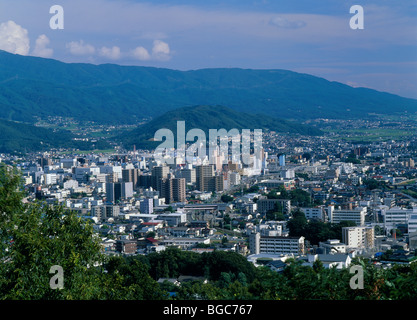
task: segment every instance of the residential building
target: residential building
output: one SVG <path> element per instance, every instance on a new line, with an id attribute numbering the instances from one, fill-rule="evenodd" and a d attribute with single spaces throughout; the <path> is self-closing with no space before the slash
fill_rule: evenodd
<path id="1" fill-rule="evenodd" d="M 347 249 L 347 245 L 345 243 L 341 243 L 340 240 L 336 239 L 330 239 L 324 242 L 319 242 L 319 248 L 322 248 L 324 252 L 324 253 L 328 254 L 333 253 L 346 253 Z"/>
<path id="2" fill-rule="evenodd" d="M 324 207 L 322 206 L 318 207 L 311 207 L 313 208 L 304 207 L 300 208 L 301 210 L 305 215 L 308 220 L 317 219 L 315 220 L 325 221 L 326 216 Z"/>
<path id="3" fill-rule="evenodd" d="M 367 227 L 361 226 L 363 227 L 346 227 L 342 228 L 342 242 L 346 244 L 348 248 L 370 249 L 374 248 L 375 242 L 375 235 L 373 227 Z"/>
<path id="4" fill-rule="evenodd" d="M 365 223 L 365 216 L 367 212 L 367 208 L 365 207 L 358 207 L 354 209 L 334 209 L 334 207 L 329 205 L 328 210 L 328 216 L 331 223 L 339 223 L 342 221 L 350 221 L 354 222 L 359 226 L 363 226 Z"/>
<path id="5" fill-rule="evenodd" d="M 116 251 L 117 251 L 124 254 L 133 254 L 137 252 L 137 242 L 133 240 L 117 240 L 115 245 Z"/>
<path id="6" fill-rule="evenodd" d="M 152 198 L 147 198 L 140 201 L 140 212 L 143 213 L 148 214 L 152 214 L 153 212 L 153 205 L 154 199 Z"/>
<path id="7" fill-rule="evenodd" d="M 291 212 L 291 201 L 286 199 L 270 199 L 262 198 L 257 201 L 257 209 L 259 213 L 264 214 L 270 210 L 274 210 L 276 209 L 278 205 L 282 207 L 283 213 L 287 214 Z"/>
<path id="8" fill-rule="evenodd" d="M 224 187 L 223 175 L 215 175 L 214 165 L 210 164 L 211 165 L 202 165 L 196 166 L 196 188 L 200 191 L 205 192 L 203 191 L 214 192 L 223 191 Z"/>
<path id="9" fill-rule="evenodd" d="M 160 197 L 165 198 L 165 203 L 184 202 L 186 201 L 186 185 L 185 178 L 168 178 L 164 179 L 159 179 L 158 185 L 158 189 L 160 193 Z"/>
<path id="10" fill-rule="evenodd" d="M 263 253 L 267 254 L 288 255 L 300 255 L 304 254 L 304 237 L 294 237 L 272 236 L 262 236 L 259 232 L 255 232 L 250 234 L 249 239 L 249 247 L 251 254 L 258 254 Z"/>
<path id="11" fill-rule="evenodd" d="M 151 185 L 153 189 L 160 191 L 158 187 L 159 187 L 159 180 L 161 179 L 165 179 L 168 177 L 169 171 L 170 170 L 168 166 L 164 165 L 160 166 L 156 166 L 152 168 L 152 172 Z"/>

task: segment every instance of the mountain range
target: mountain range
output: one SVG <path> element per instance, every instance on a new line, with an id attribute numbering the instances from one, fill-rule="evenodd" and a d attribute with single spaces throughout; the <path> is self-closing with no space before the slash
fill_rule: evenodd
<path id="1" fill-rule="evenodd" d="M 305 74 L 284 70 L 263 70 L 228 68 L 206 69 L 183 71 L 151 67 L 123 66 L 112 64 L 97 65 L 82 63 L 66 63 L 55 60 L 28 56 L 22 56 L 0 51 L 0 118 L 29 122 L 35 122 L 35 117 L 62 116 L 108 124 L 122 123 L 133 124 L 144 118 L 154 118 L 177 108 L 199 105 L 222 105 L 240 112 L 266 114 L 276 118 L 301 120 L 316 118 L 365 118 L 373 114 L 393 114 L 403 112 L 415 113 L 417 109 L 417 100 L 364 88 L 354 88 L 344 84 Z"/>

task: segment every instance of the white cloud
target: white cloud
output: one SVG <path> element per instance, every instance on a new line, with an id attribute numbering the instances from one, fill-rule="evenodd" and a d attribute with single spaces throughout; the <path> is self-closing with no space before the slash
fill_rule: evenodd
<path id="1" fill-rule="evenodd" d="M 168 44 L 167 43 L 160 40 L 154 40 L 153 44 L 152 53 L 153 58 L 157 59 L 158 60 L 169 60 L 170 58 L 170 49 Z"/>
<path id="2" fill-rule="evenodd" d="M 103 47 L 99 50 L 99 54 L 104 57 L 114 60 L 116 60 L 120 59 L 121 55 L 121 51 L 119 47 L 115 46 L 111 47 L 113 48 Z"/>
<path id="3" fill-rule="evenodd" d="M 273 17 L 269 22 L 270 24 L 275 26 L 279 28 L 292 29 L 297 29 L 306 26 L 306 23 L 303 21 L 297 20 L 299 21 L 290 20 L 284 17 L 278 16 L 277 17 Z"/>
<path id="4" fill-rule="evenodd" d="M 75 42 L 75 41 L 68 43 L 67 43 L 66 47 L 70 50 L 71 54 L 76 55 L 91 55 L 95 53 L 95 49 L 92 45 L 84 43 L 83 39 L 78 42 Z"/>
<path id="5" fill-rule="evenodd" d="M 44 58 L 48 58 L 52 57 L 53 53 L 53 49 L 47 47 L 50 43 L 50 41 L 48 37 L 44 34 L 41 34 L 36 40 L 35 49 L 34 49 L 32 54 L 35 56 L 44 57 Z"/>
<path id="6" fill-rule="evenodd" d="M 160 40 L 154 40 L 152 49 L 150 53 L 147 49 L 142 46 L 140 46 L 136 48 L 132 51 L 131 55 L 135 58 L 142 61 L 154 60 L 165 61 L 169 60 L 171 57 L 170 55 L 171 53 L 169 45 L 165 42 Z"/>
<path id="7" fill-rule="evenodd" d="M 23 55 L 27 55 L 29 53 L 30 45 L 30 41 L 28 35 L 28 31 L 13 21 L 8 21 L 0 24 L 0 49 L 11 53 Z"/>
<path id="8" fill-rule="evenodd" d="M 133 57 L 137 59 L 143 61 L 152 59 L 151 58 L 151 57 L 148 51 L 148 50 L 141 46 L 136 48 L 135 48 L 132 53 Z"/>

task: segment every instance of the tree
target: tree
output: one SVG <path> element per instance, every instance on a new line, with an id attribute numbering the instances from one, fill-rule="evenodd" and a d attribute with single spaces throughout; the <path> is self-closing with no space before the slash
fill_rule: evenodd
<path id="1" fill-rule="evenodd" d="M 145 238 L 154 238 L 156 235 L 157 234 L 153 231 L 148 232 L 145 236 Z"/>
<path id="2" fill-rule="evenodd" d="M 228 243 L 228 241 L 227 236 L 223 236 L 222 241 L 221 242 L 223 246 L 227 243 Z"/>
<path id="3" fill-rule="evenodd" d="M 90 223 L 79 218 L 74 212 L 65 210 L 61 207 L 52 207 L 41 204 L 33 204 L 21 212 L 16 213 L 14 220 L 14 228 L 1 232 L 7 232 L 13 244 L 7 253 L 8 263 L 3 263 L 0 270 L 1 277 L 8 280 L 2 283 L 0 291 L 5 299 L 90 299 L 97 298 L 99 290 L 101 274 L 100 269 L 94 266 L 102 264 L 105 258 L 101 253 L 101 246 L 98 237 L 94 236 L 93 228 Z M 53 290 L 50 286 L 51 275 L 50 270 L 52 266 L 59 266 L 64 271 L 62 290 Z"/>
<path id="4" fill-rule="evenodd" d="M 287 226 L 289 230 L 289 235 L 292 236 L 304 236 L 305 234 L 305 229 L 307 225 L 307 220 L 304 213 L 299 210 L 295 210 L 297 211 L 293 211 L 292 216 L 293 214 L 292 219 L 291 219 L 287 222 Z"/>
<path id="5" fill-rule="evenodd" d="M 233 197 L 226 194 L 223 194 L 221 197 L 221 201 L 227 203 L 233 201 L 234 199 Z"/>
<path id="6" fill-rule="evenodd" d="M 172 206 L 169 206 L 165 208 L 164 211 L 167 212 L 171 212 L 171 213 L 175 212 L 175 211 Z"/>

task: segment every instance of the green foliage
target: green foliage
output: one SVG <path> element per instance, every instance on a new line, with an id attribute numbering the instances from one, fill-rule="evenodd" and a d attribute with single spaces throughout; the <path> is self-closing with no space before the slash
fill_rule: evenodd
<path id="1" fill-rule="evenodd" d="M 281 132 L 298 133 L 308 135 L 318 135 L 322 133 L 316 128 L 285 120 L 262 115 L 255 116 L 223 106 L 218 106 L 199 105 L 191 107 L 179 108 L 168 112 L 137 128 L 129 132 L 125 132 L 115 139 L 120 141 L 127 147 L 135 145 L 144 148 L 152 149 L 158 146 L 161 142 L 153 142 L 154 135 L 157 130 L 164 128 L 171 130 L 176 138 L 177 126 L 177 121 L 185 121 L 185 131 L 195 128 L 199 128 L 205 132 L 207 140 L 210 138 L 209 129 L 224 129 L 228 130 L 232 129 L 236 129 L 240 130 L 245 129 L 266 129 Z"/>
<path id="2" fill-rule="evenodd" d="M 45 117 L 51 115 L 80 118 L 107 123 L 133 123 L 144 117 L 155 117 L 167 111 L 187 105 L 206 103 L 212 105 L 222 104 L 243 112 L 252 112 L 256 109 L 259 113 L 274 117 L 306 119 L 311 118 L 341 118 L 341 110 L 350 109 L 349 113 L 351 117 L 361 118 L 368 113 L 376 110 L 384 115 L 407 110 L 412 113 L 417 109 L 417 100 L 404 98 L 394 95 L 363 88 L 355 88 L 309 75 L 283 70 L 253 70 L 233 68 L 223 68 L 181 71 L 157 68 L 127 66 L 82 64 L 68 64 L 49 59 L 16 55 L 0 51 L 0 80 L 2 84 L 0 92 L 0 117 L 8 119 L 32 121 L 34 116 Z"/>
<path id="3" fill-rule="evenodd" d="M 365 179 L 363 182 L 363 183 L 369 190 L 373 190 L 378 188 L 379 189 L 386 189 L 387 187 L 386 183 L 385 181 L 381 181 L 374 179 Z"/>
<path id="4" fill-rule="evenodd" d="M 319 242 L 325 241 L 329 239 L 337 239 L 342 240 L 342 228 L 345 227 L 355 226 L 356 224 L 351 221 L 342 221 L 336 224 L 334 223 L 326 223 L 322 221 L 314 219 L 308 222 L 303 212 L 298 210 L 297 210 L 292 213 L 292 218 L 287 222 L 287 226 L 289 230 L 289 236 L 303 236 L 312 244 L 318 245 Z"/>
<path id="5" fill-rule="evenodd" d="M 49 150 L 52 148 L 73 148 L 83 150 L 93 149 L 91 142 L 73 140 L 74 136 L 71 132 L 63 130 L 56 131 L 24 123 L 19 123 L 0 119 L 0 132 L 2 133 L 0 136 L 0 152 L 9 153 L 21 153 L 35 151 Z M 108 147 L 108 143 L 103 141 L 96 142 L 96 147 L 104 148 Z"/>
<path id="6" fill-rule="evenodd" d="M 221 201 L 227 203 L 233 201 L 234 199 L 233 197 L 226 194 L 223 194 L 221 197 Z"/>
<path id="7" fill-rule="evenodd" d="M 284 187 L 280 187 L 272 190 L 267 194 L 267 198 L 270 199 L 288 199 L 292 201 L 290 202 L 296 206 L 303 207 L 310 207 L 312 206 L 312 202 L 311 197 L 309 193 L 301 189 L 296 189 L 289 191 L 287 191 Z"/>
<path id="8" fill-rule="evenodd" d="M 98 238 L 94 236 L 92 225 L 84 221 L 71 211 L 64 211 L 61 207 L 53 208 L 40 204 L 33 204 L 20 211 L 14 213 L 12 218 L 13 226 L 2 227 L 2 232 L 8 235 L 12 243 L 5 257 L 8 262 L 1 265 L 0 270 L 1 277 L 5 280 L 1 283 L 0 290 L 2 299 L 94 299 L 97 295 L 97 280 L 101 275 L 95 266 L 103 263 L 103 257 L 100 252 L 101 247 Z M 53 265 L 61 266 L 64 271 L 64 288 L 60 290 L 52 290 L 49 285 L 50 276 L 49 271 Z"/>

